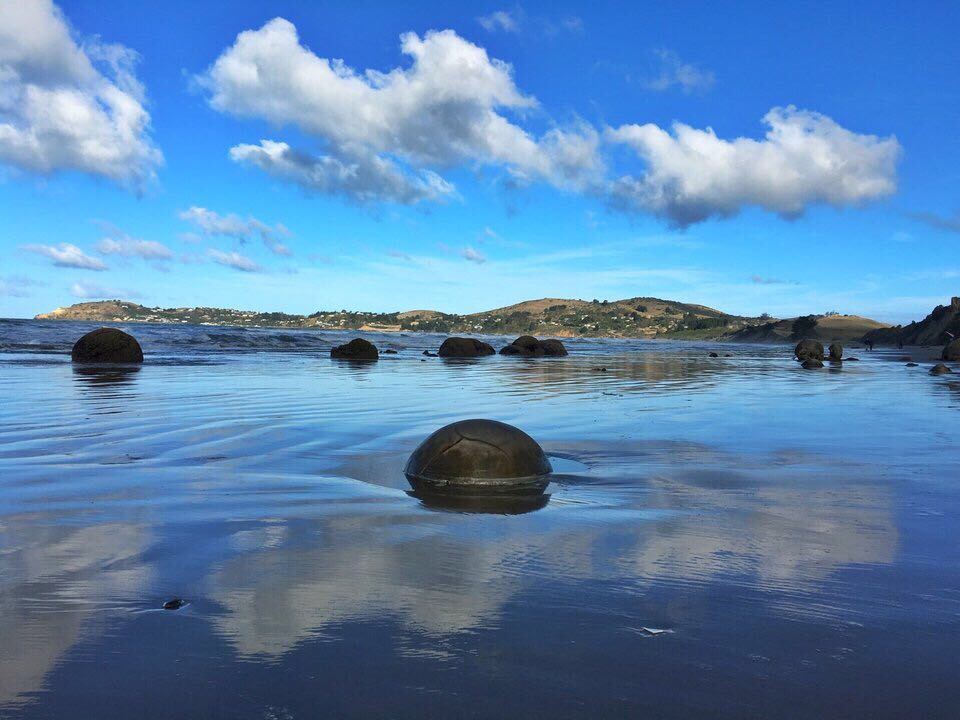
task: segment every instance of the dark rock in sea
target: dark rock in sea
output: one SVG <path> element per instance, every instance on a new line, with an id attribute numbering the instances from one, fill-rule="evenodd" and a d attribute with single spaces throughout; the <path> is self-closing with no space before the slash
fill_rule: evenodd
<path id="1" fill-rule="evenodd" d="M 426 351 L 423 351 L 422 355 L 429 357 L 438 357 L 437 353 L 434 353 L 428 350 L 424 350 Z"/>
<path id="2" fill-rule="evenodd" d="M 951 368 L 942 363 L 939 363 L 930 370 L 930 374 L 935 375 L 941 375 L 953 373 L 952 372 Z"/>
<path id="3" fill-rule="evenodd" d="M 377 360 L 379 356 L 377 348 L 370 342 L 361 338 L 356 338 L 345 344 L 332 348 L 330 354 L 331 358 L 353 360 Z"/>
<path id="4" fill-rule="evenodd" d="M 71 353 L 72 361 L 84 363 L 143 363 L 143 355 L 141 347 L 134 337 L 120 330 L 113 328 L 100 328 L 84 335 L 74 345 Z"/>
<path id="5" fill-rule="evenodd" d="M 918 363 L 912 362 L 907 362 L 906 365 L 906 367 L 918 367 L 919 365 Z"/>
<path id="6" fill-rule="evenodd" d="M 847 357 L 849 358 L 844 358 L 844 361 L 853 362 L 858 362 L 861 360 L 857 357 Z"/>
<path id="7" fill-rule="evenodd" d="M 843 352 L 843 348 L 842 344 L 838 343 L 834 343 L 829 346 L 829 359 L 832 361 L 838 361 L 842 360 Z"/>
<path id="8" fill-rule="evenodd" d="M 466 495 L 511 494 L 541 494 L 547 485 L 552 468 L 541 447 L 528 435 L 515 427 L 496 421 L 481 419 L 454 422 L 434 432 L 410 456 L 404 472 L 414 490 L 423 493 L 449 493 Z"/>
<path id="9" fill-rule="evenodd" d="M 515 355 L 525 357 L 541 357 L 545 356 L 560 357 L 568 354 L 566 349 L 562 342 L 556 339 L 540 340 L 531 336 L 522 336 L 500 350 L 501 355 Z"/>
<path id="10" fill-rule="evenodd" d="M 802 362 L 808 359 L 812 359 L 820 361 L 824 360 L 824 349 L 821 343 L 810 339 L 806 339 L 800 341 L 795 348 L 795 356 L 798 361 Z"/>
<path id="11" fill-rule="evenodd" d="M 440 357 L 463 358 L 469 358 L 493 355 L 495 354 L 494 348 L 489 344 L 474 338 L 454 337 L 448 337 L 441 345 L 438 353 Z"/>
<path id="12" fill-rule="evenodd" d="M 162 607 L 165 610 L 177 610 L 181 608 L 187 604 L 186 601 L 180 598 L 175 598 L 165 602 Z"/>
<path id="13" fill-rule="evenodd" d="M 719 357 L 718 353 L 714 352 L 709 353 L 709 355 L 710 358 L 717 358 Z"/>
<path id="14" fill-rule="evenodd" d="M 608 368 L 604 367 L 595 367 L 591 370 L 598 372 L 606 372 Z"/>
<path id="15" fill-rule="evenodd" d="M 825 367 L 822 361 L 812 358 L 808 358 L 802 362 L 801 368 L 809 370 L 810 369 L 819 369 Z"/>
<path id="16" fill-rule="evenodd" d="M 947 345 L 945 347 L 942 354 L 942 359 L 946 361 L 960 361 L 960 339 L 955 339 Z"/>
<path id="17" fill-rule="evenodd" d="M 394 349 L 386 349 L 382 350 L 383 354 L 397 354 L 398 351 Z"/>

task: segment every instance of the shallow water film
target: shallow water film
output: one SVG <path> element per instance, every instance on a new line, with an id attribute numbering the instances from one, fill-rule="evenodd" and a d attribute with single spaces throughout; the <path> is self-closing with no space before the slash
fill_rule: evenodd
<path id="1" fill-rule="evenodd" d="M 125 326 L 141 340 L 146 358 L 142 368 L 79 368 L 69 363 L 69 348 L 90 324 L 0 320 L 0 718 L 291 718 L 430 717 L 871 718 L 956 717 L 960 695 L 960 375 L 936 377 L 877 352 L 855 351 L 862 360 L 818 371 L 801 371 L 786 347 L 628 341 L 569 341 L 567 358 L 446 360 L 421 354 L 440 345 L 439 336 L 365 335 L 390 353 L 367 365 L 332 361 L 328 350 L 351 336 L 335 333 L 181 326 Z M 402 471 L 409 453 L 437 427 L 475 416 L 516 424 L 542 444 L 556 471 L 543 499 L 519 504 L 439 503 L 412 497 Z"/>

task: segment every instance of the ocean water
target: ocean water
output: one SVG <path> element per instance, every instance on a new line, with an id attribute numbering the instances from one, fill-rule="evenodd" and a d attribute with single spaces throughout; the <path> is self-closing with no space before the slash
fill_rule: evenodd
<path id="1" fill-rule="evenodd" d="M 855 351 L 862 361 L 816 372 L 799 370 L 788 347 L 573 339 L 567 358 L 449 361 L 421 354 L 439 347 L 439 336 L 365 335 L 399 352 L 363 366 L 331 361 L 327 352 L 349 335 L 311 331 L 144 325 L 127 326 L 141 341 L 147 358 L 141 369 L 83 370 L 69 363 L 69 348 L 92 324 L 0 320 L 0 718 L 609 718 L 956 718 L 960 710 L 960 376 L 933 377 L 882 352 Z M 438 426 L 473 416 L 515 423 L 543 444 L 557 471 L 543 501 L 522 506 L 446 507 L 412 497 L 401 469 L 413 448 Z M 174 612 L 160 607 L 175 596 L 188 603 Z"/>

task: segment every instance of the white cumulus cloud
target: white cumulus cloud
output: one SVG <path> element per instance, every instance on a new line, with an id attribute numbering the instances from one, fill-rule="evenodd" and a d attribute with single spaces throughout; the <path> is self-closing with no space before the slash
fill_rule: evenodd
<path id="1" fill-rule="evenodd" d="M 265 246 L 276 255 L 291 256 L 292 252 L 281 240 L 291 236 L 291 232 L 281 222 L 271 226 L 252 216 L 244 218 L 232 213 L 224 215 L 212 210 L 197 206 L 193 206 L 178 213 L 180 219 L 191 223 L 208 236 L 219 236 L 230 237 L 237 240 L 242 244 L 255 235 L 260 237 Z M 195 235 L 184 239 L 190 242 L 195 242 L 199 240 Z"/>
<path id="2" fill-rule="evenodd" d="M 611 202 L 621 209 L 653 213 L 678 226 L 686 226 L 714 216 L 732 216 L 746 206 L 757 206 L 791 219 L 800 216 L 810 204 L 824 203 L 838 207 L 856 205 L 887 196 L 896 191 L 896 164 L 902 150 L 896 138 L 859 134 L 843 128 L 826 115 L 789 107 L 772 109 L 763 117 L 768 129 L 763 140 L 744 138 L 722 140 L 709 128 L 701 130 L 676 122 L 671 133 L 654 124 L 621 126 L 607 131 L 608 141 L 629 145 L 646 164 L 644 173 L 638 176 L 627 175 L 613 181 L 609 189 Z"/>
<path id="3" fill-rule="evenodd" d="M 581 184 L 602 165 L 594 153 L 599 139 L 592 129 L 555 130 L 537 139 L 504 115 L 537 107 L 536 100 L 522 93 L 514 83 L 511 65 L 488 56 L 486 50 L 461 38 L 451 30 L 402 34 L 401 51 L 413 61 L 409 68 L 359 72 L 339 60 L 323 59 L 302 44 L 293 23 L 278 17 L 257 30 L 243 31 L 198 80 L 208 90 L 213 109 L 238 116 L 264 119 L 280 126 L 292 125 L 315 137 L 325 150 L 318 154 L 293 149 L 285 142 L 264 139 L 259 145 L 241 144 L 231 150 L 232 159 L 253 164 L 271 173 L 317 192 L 342 195 L 359 202 L 382 200 L 406 203 L 443 199 L 455 193 L 452 185 L 435 173 L 460 163 L 476 163 L 503 166 L 522 179 L 544 179 L 564 187 Z"/>
<path id="4" fill-rule="evenodd" d="M 260 272 L 263 268 L 250 258 L 236 252 L 226 252 L 211 248 L 207 253 L 211 260 L 216 263 L 243 272 Z"/>
<path id="5" fill-rule="evenodd" d="M 37 254 L 52 260 L 55 266 L 100 271 L 108 270 L 107 265 L 102 261 L 87 254 L 77 246 L 70 243 L 60 243 L 56 245 L 31 244 L 20 246 L 23 250 Z"/>
<path id="6" fill-rule="evenodd" d="M 152 179 L 163 157 L 149 137 L 150 116 L 144 106 L 143 89 L 133 72 L 138 55 L 124 46 L 104 44 L 94 38 L 78 46 L 60 9 L 49 0 L 0 0 L 0 163 L 42 175 L 71 170 L 104 177 L 139 191 Z"/>
<path id="7" fill-rule="evenodd" d="M 116 255 L 129 258 L 136 257 L 146 260 L 169 260 L 173 258 L 173 252 L 166 246 L 158 242 L 134 238 L 124 233 L 120 233 L 112 237 L 103 238 L 96 246 L 97 251 L 104 255 Z"/>

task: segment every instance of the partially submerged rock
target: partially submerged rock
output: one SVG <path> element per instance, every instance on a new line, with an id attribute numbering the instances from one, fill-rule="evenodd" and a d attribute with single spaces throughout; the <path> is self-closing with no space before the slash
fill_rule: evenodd
<path id="1" fill-rule="evenodd" d="M 914 362 L 907 362 L 906 365 L 906 367 L 917 367 L 918 365 L 918 363 Z"/>
<path id="2" fill-rule="evenodd" d="M 454 337 L 450 337 L 445 339 L 439 349 L 438 353 L 440 357 L 462 358 L 468 358 L 486 356 L 495 354 L 494 348 L 489 344 L 474 338 Z"/>
<path id="3" fill-rule="evenodd" d="M 345 344 L 332 348 L 330 354 L 330 358 L 353 360 L 377 360 L 379 356 L 376 346 L 364 339 L 360 338 L 356 338 Z"/>
<path id="4" fill-rule="evenodd" d="M 819 360 L 811 358 L 807 358 L 809 359 L 804 360 L 801 366 L 804 369 L 810 370 L 811 369 L 819 369 L 824 367 L 823 362 Z"/>
<path id="5" fill-rule="evenodd" d="M 832 361 L 838 361 L 842 360 L 843 352 L 843 348 L 842 344 L 838 343 L 834 343 L 829 346 L 829 359 Z"/>
<path id="6" fill-rule="evenodd" d="M 930 370 L 930 374 L 935 375 L 941 375 L 953 373 L 952 372 L 951 368 L 942 363 L 939 363 Z"/>
<path id="7" fill-rule="evenodd" d="M 561 341 L 554 339 L 540 340 L 531 336 L 522 336 L 500 350 L 501 355 L 515 355 L 525 357 L 540 357 L 547 356 L 558 357 L 568 355 L 567 350 Z"/>
<path id="8" fill-rule="evenodd" d="M 137 340 L 127 333 L 115 328 L 100 328 L 84 335 L 73 346 L 71 356 L 73 362 L 90 363 L 143 363 L 143 358 L 142 350 Z"/>
<path id="9" fill-rule="evenodd" d="M 824 359 L 824 349 L 822 344 L 814 340 L 806 339 L 799 342 L 795 348 L 795 356 L 798 361 L 802 362 L 809 359 L 821 361 Z"/>
<path id="10" fill-rule="evenodd" d="M 165 610 L 177 610 L 183 607 L 187 604 L 186 601 L 180 598 L 174 598 L 165 602 L 162 607 Z"/>
<path id="11" fill-rule="evenodd" d="M 552 468 L 541 447 L 527 434 L 515 427 L 496 421 L 481 419 L 474 419 L 456 422 L 439 429 L 422 442 L 410 457 L 404 471 L 412 487 L 419 492 L 473 495 L 502 494 L 541 494 L 547 485 Z"/>
<path id="12" fill-rule="evenodd" d="M 942 355 L 942 359 L 946 361 L 960 361 L 960 339 L 956 339 L 945 346 Z"/>

